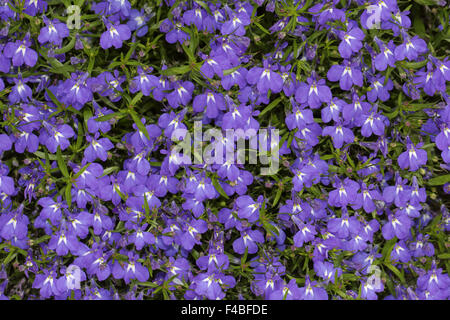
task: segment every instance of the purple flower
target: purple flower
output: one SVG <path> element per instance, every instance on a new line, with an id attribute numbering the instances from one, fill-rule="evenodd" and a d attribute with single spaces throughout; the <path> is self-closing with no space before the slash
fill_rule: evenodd
<path id="1" fill-rule="evenodd" d="M 340 31 L 339 36 L 342 41 L 341 42 L 338 48 L 339 52 L 344 59 L 349 59 L 353 53 L 359 52 L 362 48 L 362 41 L 365 36 L 362 30 L 356 27 L 355 27 L 350 30 L 346 32 Z"/>
<path id="2" fill-rule="evenodd" d="M 131 33 L 130 29 L 128 25 L 120 24 L 118 22 L 114 23 L 106 22 L 107 31 L 102 34 L 100 38 L 100 44 L 103 49 L 107 49 L 113 46 L 117 49 L 121 48 L 123 42 L 131 38 Z"/>
<path id="3" fill-rule="evenodd" d="M 230 20 L 225 21 L 222 25 L 221 30 L 222 35 L 226 35 L 233 34 L 237 36 L 244 36 L 246 32 L 245 30 L 245 26 L 249 25 L 251 23 L 250 18 L 246 12 L 244 11 L 239 11 L 238 13 L 234 13 L 230 16 Z"/>
<path id="4" fill-rule="evenodd" d="M 143 9 L 139 11 L 135 9 L 131 9 L 129 17 L 129 19 L 127 22 L 128 28 L 129 26 L 130 31 L 134 31 L 137 30 L 135 34 L 139 37 L 146 35 L 148 31 L 148 27 L 147 22 L 150 20 L 151 16 L 145 14 Z"/>
<path id="5" fill-rule="evenodd" d="M 328 221 L 327 227 L 330 232 L 334 234 L 341 239 L 345 239 L 351 235 L 358 235 L 362 227 L 361 223 L 359 222 L 357 218 L 353 216 L 349 217 L 348 215 L 344 215 L 340 218 L 333 218 Z"/>
<path id="6" fill-rule="evenodd" d="M 263 60 L 263 68 L 259 67 L 254 67 L 248 71 L 246 78 L 249 84 L 256 84 L 259 92 L 264 95 L 270 90 L 274 93 L 277 93 L 281 91 L 283 87 L 283 80 L 281 76 L 275 71 L 274 67 L 270 64 L 268 60 Z"/>
<path id="7" fill-rule="evenodd" d="M 394 215 L 392 214 L 388 216 L 389 221 L 384 224 L 382 228 L 382 234 L 385 239 L 389 240 L 395 237 L 401 240 L 408 238 L 410 235 L 410 230 L 412 223 L 411 219 L 407 215 L 402 213 L 399 213 Z"/>
<path id="8" fill-rule="evenodd" d="M 204 220 L 200 219 L 196 220 L 194 220 L 190 223 L 187 224 L 187 229 L 181 237 L 182 244 L 183 248 L 187 250 L 191 250 L 195 244 L 201 244 L 201 243 L 198 238 L 198 236 L 207 231 L 207 224 Z"/>
<path id="9" fill-rule="evenodd" d="M 426 53 L 428 50 L 426 42 L 417 36 L 411 37 L 405 33 L 404 36 L 405 41 L 401 44 L 395 48 L 395 56 L 396 60 L 401 61 L 405 59 L 405 57 L 410 61 L 416 61 L 420 54 Z"/>
<path id="10" fill-rule="evenodd" d="M 310 281 L 310 280 L 309 276 L 306 276 L 305 282 L 305 286 L 300 288 L 300 299 L 303 300 L 328 300 L 328 296 L 326 290 L 323 288 L 317 286 L 317 281 Z"/>
<path id="11" fill-rule="evenodd" d="M 293 239 L 295 247 L 300 248 L 306 243 L 314 240 L 317 233 L 315 229 L 315 226 L 310 224 L 305 224 L 301 222 L 296 225 L 299 227 L 299 231 L 295 234 Z"/>
<path id="12" fill-rule="evenodd" d="M 29 48 L 31 46 L 31 42 L 29 39 L 29 34 L 27 34 L 23 40 L 18 40 L 14 42 L 8 42 L 4 48 L 3 51 L 4 56 L 8 58 L 12 58 L 12 64 L 17 67 L 21 66 L 25 64 L 30 67 L 32 67 L 36 64 L 38 57 L 37 53 L 33 49 Z"/>
<path id="13" fill-rule="evenodd" d="M 385 86 L 384 84 L 385 80 L 385 76 L 380 76 L 373 80 L 369 90 L 367 93 L 367 99 L 371 102 L 375 102 L 378 98 L 382 101 L 384 101 L 388 100 L 390 96 L 389 91 L 393 89 L 393 83 L 392 81 L 389 77 Z"/>
<path id="14" fill-rule="evenodd" d="M 399 261 L 403 263 L 408 263 L 411 259 L 411 254 L 403 240 L 402 240 L 397 243 L 394 246 L 392 250 L 390 255 L 391 261 L 395 262 Z"/>
<path id="15" fill-rule="evenodd" d="M 395 51 L 395 46 L 392 40 L 387 44 L 383 43 L 382 41 L 377 38 L 375 38 L 375 40 L 378 45 L 381 52 L 381 53 L 377 54 L 374 60 L 374 65 L 377 71 L 385 71 L 388 65 L 391 67 L 395 67 L 395 63 L 396 61 L 394 53 Z"/>
<path id="16" fill-rule="evenodd" d="M 116 260 L 114 264 L 112 269 L 112 273 L 115 279 L 124 279 L 126 284 L 130 283 L 130 279 L 136 279 L 141 282 L 147 281 L 149 277 L 149 270 L 136 260 L 138 260 L 139 256 L 129 252 L 127 257 L 129 258 L 128 262 L 123 264 L 123 266 Z"/>
<path id="17" fill-rule="evenodd" d="M 334 147 L 339 149 L 343 147 L 344 142 L 347 143 L 351 143 L 353 142 L 355 138 L 353 133 L 352 130 L 340 124 L 333 126 L 328 126 L 323 129 L 322 135 L 327 136 L 331 136 L 333 143 Z"/>
<path id="18" fill-rule="evenodd" d="M 243 195 L 245 196 L 241 196 L 236 199 L 236 203 L 238 210 L 238 217 L 242 219 L 246 219 L 250 222 L 252 222 L 256 221 L 259 217 L 259 212 L 262 206 L 264 200 L 263 196 L 259 196 L 256 202 L 249 196 L 247 195 Z"/>
<path id="19" fill-rule="evenodd" d="M 225 100 L 222 94 L 208 90 L 203 94 L 199 95 L 194 98 L 193 103 L 193 110 L 196 112 L 201 112 L 205 111 L 206 106 L 206 111 L 205 113 L 207 117 L 213 119 L 217 117 L 219 113 L 219 110 L 226 111 L 226 105 Z"/>
<path id="20" fill-rule="evenodd" d="M 84 152 L 84 157 L 87 162 L 93 162 L 98 158 L 103 161 L 107 160 L 108 155 L 107 151 L 113 148 L 114 146 L 108 138 L 102 138 L 98 139 L 99 135 L 97 132 L 94 137 L 88 136 L 86 138 L 87 142 L 91 142 L 90 143 Z"/>
<path id="21" fill-rule="evenodd" d="M 363 76 L 361 71 L 359 67 L 346 60 L 345 60 L 343 65 L 334 65 L 328 70 L 327 75 L 328 80 L 333 82 L 338 81 L 342 90 L 350 90 L 354 84 L 355 85 L 361 87 L 363 86 Z"/>
<path id="22" fill-rule="evenodd" d="M 308 103 L 309 106 L 314 109 L 320 107 L 322 103 L 328 103 L 332 100 L 332 95 L 330 89 L 326 86 L 326 82 L 323 78 L 317 81 L 314 77 L 309 77 L 307 80 L 307 84 L 302 82 L 297 89 L 295 95 L 295 99 L 299 104 Z"/>
<path id="23" fill-rule="evenodd" d="M 39 138 L 41 144 L 45 145 L 51 153 L 55 153 L 59 145 L 62 151 L 68 148 L 70 144 L 68 139 L 72 138 L 75 134 L 71 126 L 65 124 L 54 126 L 44 121 L 43 125 L 46 128 L 42 132 Z"/>
<path id="24" fill-rule="evenodd" d="M 65 24 L 56 19 L 50 20 L 44 15 L 43 19 L 46 26 L 41 29 L 38 38 L 39 43 L 43 44 L 49 42 L 56 45 L 60 46 L 64 38 L 68 37 L 70 33 L 69 30 Z"/>
<path id="25" fill-rule="evenodd" d="M 33 95 L 31 88 L 25 83 L 29 81 L 29 79 L 28 78 L 22 79 L 22 78 L 19 74 L 19 77 L 13 79 L 15 85 L 12 89 L 11 92 L 8 97 L 10 103 L 13 104 L 21 101 L 22 102 L 28 102 L 32 97 L 32 93 Z"/>
<path id="26" fill-rule="evenodd" d="M 422 142 L 414 146 L 408 136 L 407 139 L 407 151 L 403 152 L 398 158 L 398 163 L 401 169 L 409 169 L 409 171 L 416 171 L 423 165 L 427 164 L 427 152 L 421 148 L 424 143 Z"/>
<path id="27" fill-rule="evenodd" d="M 249 228 L 241 231 L 241 236 L 233 242 L 233 249 L 236 253 L 240 254 L 244 254 L 247 248 L 249 254 L 253 254 L 258 251 L 258 247 L 257 243 L 264 243 L 264 237 L 262 233 L 258 230 L 252 230 Z"/>
<path id="28" fill-rule="evenodd" d="M 194 85 L 189 81 L 182 81 L 184 82 L 179 82 L 175 84 L 172 92 L 167 95 L 167 99 L 169 103 L 169 105 L 173 108 L 177 108 L 181 105 L 185 106 L 189 103 L 192 98 L 192 94 L 194 90 Z"/>

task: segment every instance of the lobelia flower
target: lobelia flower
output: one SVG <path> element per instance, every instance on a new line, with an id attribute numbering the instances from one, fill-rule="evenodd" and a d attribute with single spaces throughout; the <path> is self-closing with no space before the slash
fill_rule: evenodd
<path id="1" fill-rule="evenodd" d="M 107 115 L 113 113 L 113 111 L 109 109 L 105 108 L 100 108 L 97 103 L 93 100 L 93 105 L 98 107 L 96 109 L 95 115 L 88 119 L 87 122 L 87 126 L 89 133 L 94 134 L 100 131 L 103 133 L 106 133 L 111 130 L 111 125 L 109 121 L 97 121 L 97 119 Z"/>
<path id="2" fill-rule="evenodd" d="M 378 112 L 378 107 L 379 106 L 375 105 L 371 108 L 370 113 L 363 114 L 361 119 L 363 123 L 361 129 L 361 134 L 365 137 L 369 137 L 373 134 L 380 136 L 384 136 L 385 127 L 385 123 L 389 124 L 389 119 Z"/>
<path id="3" fill-rule="evenodd" d="M 56 251 L 57 255 L 62 256 L 66 256 L 70 250 L 71 253 L 76 255 L 79 247 L 79 242 L 75 235 L 68 232 L 66 228 L 63 224 L 58 232 L 54 233 L 49 241 L 48 245 L 49 249 Z"/>
<path id="4" fill-rule="evenodd" d="M 401 240 L 395 244 L 390 254 L 390 257 L 391 261 L 395 262 L 399 261 L 403 263 L 408 263 L 411 259 L 411 254 L 403 240 Z"/>
<path id="5" fill-rule="evenodd" d="M 49 20 L 44 14 L 43 20 L 46 26 L 41 29 L 38 38 L 39 43 L 43 44 L 48 42 L 60 46 L 64 38 L 68 37 L 70 33 L 68 28 L 66 24 L 62 23 L 57 19 Z"/>
<path id="6" fill-rule="evenodd" d="M 0 217 L 0 235 L 3 239 L 8 240 L 12 240 L 15 238 L 20 239 L 24 239 L 27 237 L 29 220 L 27 215 L 23 214 L 23 204 L 15 210 L 13 210 L 7 213 L 3 213 Z"/>
<path id="7" fill-rule="evenodd" d="M 135 244 L 136 249 L 138 250 L 142 250 L 142 248 L 146 245 L 151 245 L 155 243 L 155 239 L 154 235 L 150 232 L 144 230 L 147 228 L 148 224 L 143 224 L 145 225 L 135 227 L 135 231 L 128 237 L 128 243 L 131 244 Z"/>
<path id="8" fill-rule="evenodd" d="M 230 16 L 230 20 L 225 21 L 222 25 L 220 30 L 222 35 L 226 35 L 233 34 L 237 36 L 244 36 L 246 32 L 245 27 L 245 26 L 250 25 L 251 21 L 249 15 L 244 11 L 239 11 L 238 13 L 234 13 L 234 11 Z"/>
<path id="9" fill-rule="evenodd" d="M 196 26 L 198 30 L 203 30 L 203 24 L 204 19 L 208 15 L 206 11 L 200 7 L 196 7 L 198 8 L 188 10 L 183 13 L 183 22 L 187 25 L 194 25 Z"/>
<path id="10" fill-rule="evenodd" d="M 442 268 L 437 268 L 435 260 L 432 261 L 431 269 L 424 274 L 420 275 L 417 281 L 417 287 L 421 290 L 428 291 L 431 296 L 442 297 L 440 298 L 445 299 L 449 296 L 448 289 L 450 286 L 450 279 L 448 275 L 443 272 Z"/>
<path id="11" fill-rule="evenodd" d="M 37 203 L 38 204 L 43 208 L 41 212 L 40 211 L 40 216 L 44 219 L 49 219 L 52 224 L 54 225 L 58 225 L 61 220 L 62 216 L 62 209 L 67 208 L 67 206 L 66 205 L 62 203 L 62 198 L 59 195 L 56 203 L 52 198 L 48 197 L 44 197 L 39 199 Z"/>
<path id="12" fill-rule="evenodd" d="M 420 55 L 426 53 L 428 50 L 426 42 L 417 35 L 411 38 L 407 33 L 402 31 L 403 38 L 405 39 L 404 42 L 395 48 L 395 60 L 401 61 L 405 59 L 405 57 L 410 61 L 416 61 Z"/>
<path id="13" fill-rule="evenodd" d="M 33 93 L 30 87 L 26 84 L 29 80 L 29 78 L 25 78 L 24 80 L 20 74 L 17 78 L 13 78 L 15 85 L 12 89 L 8 97 L 9 102 L 12 104 L 19 102 L 28 102 L 32 96 Z"/>
<path id="14" fill-rule="evenodd" d="M 282 285 L 277 289 L 272 291 L 269 295 L 268 300 L 299 300 L 301 296 L 301 292 L 297 284 L 295 279 L 291 279 L 289 283 L 287 284 Z"/>
<path id="15" fill-rule="evenodd" d="M 371 82 L 370 89 L 367 93 L 367 98 L 371 103 L 376 102 L 377 99 L 379 99 L 384 102 L 384 101 L 388 100 L 390 96 L 389 91 L 393 90 L 393 83 L 392 81 L 389 77 L 385 86 L 384 84 L 385 80 L 385 76 L 378 76 L 380 77 L 373 78 Z"/>
<path id="16" fill-rule="evenodd" d="M 32 287 L 36 289 L 40 289 L 39 293 L 41 297 L 45 299 L 55 295 L 58 296 L 62 294 L 57 287 L 57 274 L 55 270 L 44 270 L 44 274 L 36 274 L 36 276 Z"/>
<path id="17" fill-rule="evenodd" d="M 435 64 L 436 68 L 433 75 L 433 78 L 436 84 L 436 86 L 440 91 L 445 92 L 446 85 L 446 81 L 450 81 L 450 62 L 447 57 L 442 61 L 441 61 L 434 57 L 430 55 L 429 57 L 434 64 Z"/>
<path id="18" fill-rule="evenodd" d="M 381 53 L 377 54 L 374 60 L 374 65 L 377 71 L 382 71 L 386 70 L 387 66 L 394 67 L 395 67 L 395 63 L 396 61 L 394 53 L 395 51 L 395 46 L 392 40 L 387 44 L 386 44 L 380 40 L 376 37 L 374 39 L 378 46 L 381 52 Z"/>
<path id="19" fill-rule="evenodd" d="M 425 143 L 421 142 L 416 145 L 412 143 L 409 137 L 406 138 L 407 151 L 403 152 L 398 158 L 398 163 L 401 169 L 409 169 L 409 171 L 417 171 L 422 165 L 426 165 L 427 161 L 427 152 L 421 148 Z"/>
<path id="20" fill-rule="evenodd" d="M 321 79 L 317 81 L 315 75 L 307 79 L 307 84 L 303 82 L 299 84 L 295 94 L 295 99 L 299 104 L 308 103 L 309 106 L 314 109 L 320 107 L 322 103 L 328 103 L 332 100 L 332 95 L 330 90 L 326 84 L 325 79 Z"/>
<path id="21" fill-rule="evenodd" d="M 59 87 L 61 91 L 65 93 L 62 97 L 61 101 L 67 105 L 71 105 L 78 110 L 88 102 L 92 101 L 93 95 L 91 89 L 94 79 L 88 79 L 89 73 L 77 72 L 76 73 L 72 73 L 71 78 L 66 80 L 63 84 Z M 55 96 L 59 96 L 54 93 Z"/>
<path id="22" fill-rule="evenodd" d="M 222 94 L 214 92 L 208 89 L 205 93 L 196 96 L 193 101 L 193 110 L 196 112 L 201 112 L 205 111 L 206 117 L 213 119 L 217 117 L 219 113 L 219 110 L 226 111 L 226 105 L 225 100 Z M 206 106 L 206 111 L 204 110 Z"/>
<path id="23" fill-rule="evenodd" d="M 326 283 L 330 282 L 334 284 L 336 276 L 339 278 L 342 274 L 342 269 L 339 267 L 335 268 L 332 263 L 331 263 L 327 261 L 324 262 L 320 261 L 314 261 L 314 269 L 317 275 L 326 281 Z"/>
<path id="24" fill-rule="evenodd" d="M 228 256 L 224 253 L 216 252 L 215 250 L 211 250 L 209 254 L 204 256 L 199 257 L 196 261 L 196 263 L 200 270 L 208 270 L 208 272 L 211 272 L 217 270 L 224 270 L 228 269 L 229 264 L 229 260 Z"/>
<path id="25" fill-rule="evenodd" d="M 0 155 L 5 151 L 10 150 L 12 147 L 12 142 L 10 137 L 6 134 L 0 134 Z"/>
<path id="26" fill-rule="evenodd" d="M 137 71 L 138 75 L 133 78 L 129 88 L 131 93 L 134 93 L 140 90 L 144 96 L 149 96 L 153 89 L 159 86 L 159 79 L 155 76 L 148 73 L 154 70 L 150 67 L 144 67 L 138 66 Z"/>
<path id="27" fill-rule="evenodd" d="M 363 48 L 362 41 L 365 36 L 362 30 L 357 27 L 355 27 L 350 30 L 346 32 L 339 31 L 339 36 L 341 41 L 338 47 L 338 50 L 342 58 L 349 59 L 353 53 L 359 52 Z"/>
<path id="28" fill-rule="evenodd" d="M 148 280 L 149 276 L 149 272 L 147 268 L 143 266 L 140 262 L 138 262 L 139 257 L 137 254 L 133 254 L 130 250 L 128 253 L 128 262 L 122 267 L 120 263 L 116 260 L 114 264 L 112 269 L 112 273 L 115 279 L 124 279 L 126 284 L 130 283 L 130 279 L 136 279 L 140 282 L 144 282 Z"/>
<path id="29" fill-rule="evenodd" d="M 251 230 L 251 228 L 247 228 L 241 231 L 241 236 L 233 242 L 233 249 L 236 253 L 240 254 L 244 254 L 247 248 L 248 254 L 253 254 L 258 251 L 258 247 L 257 243 L 264 243 L 264 237 L 262 233 L 258 230 Z"/>
<path id="30" fill-rule="evenodd" d="M 126 76 L 119 76 L 118 70 L 114 70 L 114 75 L 107 71 L 103 72 L 95 78 L 90 78 L 89 83 L 90 87 L 93 88 L 93 91 L 98 92 L 100 96 L 107 96 L 112 102 L 116 102 L 120 100 L 122 91 L 121 84 L 126 80 Z"/>
<path id="31" fill-rule="evenodd" d="M 426 72 L 424 68 L 423 68 L 415 72 L 416 77 L 414 79 L 414 84 L 415 82 L 417 88 L 423 88 L 423 90 L 426 94 L 433 97 L 437 89 L 436 84 L 440 83 L 438 82 L 439 77 L 438 75 L 435 76 L 435 71 L 433 67 L 431 62 L 428 62 Z"/>
<path id="32" fill-rule="evenodd" d="M 135 9 L 131 9 L 129 17 L 129 19 L 127 22 L 127 26 L 129 27 L 130 31 L 135 31 L 136 29 L 136 35 L 139 37 L 146 35 L 148 31 L 148 27 L 147 23 L 154 14 L 149 15 L 145 14 L 144 10 L 139 11 Z"/>
<path id="33" fill-rule="evenodd" d="M 54 126 L 44 120 L 43 123 L 44 128 L 41 132 L 39 139 L 41 144 L 44 144 L 51 153 L 56 153 L 58 147 L 60 147 L 61 151 L 65 150 L 69 147 L 70 143 L 68 139 L 72 138 L 75 134 L 71 126 L 65 124 Z"/>
<path id="34" fill-rule="evenodd" d="M 383 199 L 388 203 L 394 202 L 397 207 L 405 207 L 407 204 L 411 196 L 411 189 L 408 185 L 406 187 L 407 179 L 402 179 L 400 175 L 396 172 L 396 182 L 395 186 L 386 186 L 383 191 Z"/>
<path id="35" fill-rule="evenodd" d="M 166 96 L 170 106 L 173 108 L 177 108 L 181 105 L 185 106 L 189 103 L 192 98 L 192 94 L 194 89 L 194 85 L 189 81 L 185 81 L 181 82 L 177 82 L 174 86 L 174 90 Z"/>
<path id="36" fill-rule="evenodd" d="M 390 214 L 388 217 L 389 221 L 384 224 L 382 228 L 382 234 L 385 239 L 389 240 L 395 237 L 401 240 L 408 238 L 410 235 L 410 229 L 412 225 L 412 221 L 405 213 L 399 213 L 394 215 Z"/>
<path id="37" fill-rule="evenodd" d="M 194 219 L 191 223 L 187 223 L 187 231 L 186 231 L 181 235 L 182 247 L 187 250 L 190 251 L 196 243 L 197 244 L 201 244 L 201 243 L 198 238 L 198 235 L 200 235 L 207 231 L 207 224 L 204 220 L 200 219 L 196 220 Z"/>
<path id="38" fill-rule="evenodd" d="M 322 135 L 327 136 L 331 136 L 333 143 L 334 147 L 338 149 L 342 148 L 344 142 L 347 143 L 351 143 L 353 142 L 355 138 L 353 133 L 352 130 L 344 126 L 339 122 L 334 126 L 328 126 L 323 129 Z"/>
<path id="39" fill-rule="evenodd" d="M 305 281 L 305 286 L 300 288 L 300 299 L 303 300 L 328 300 L 328 296 L 326 290 L 323 288 L 317 286 L 317 281 L 311 281 L 309 277 L 310 276 L 306 276 Z"/>
<path id="40" fill-rule="evenodd" d="M 93 162 L 98 158 L 103 161 L 106 161 L 108 157 L 107 151 L 112 149 L 114 146 L 108 138 L 102 138 L 98 139 L 99 137 L 99 133 L 96 133 L 94 137 L 88 135 L 85 140 L 90 143 L 84 152 L 84 159 L 88 162 Z"/>
<path id="41" fill-rule="evenodd" d="M 230 90 L 234 85 L 238 85 L 241 90 L 247 85 L 247 76 L 248 70 L 244 68 L 240 68 L 236 70 L 227 75 L 223 75 L 221 79 L 221 83 L 222 87 L 226 90 Z"/>
<path id="42" fill-rule="evenodd" d="M 358 65 L 347 60 L 344 60 L 343 65 L 332 65 L 330 69 L 328 70 L 327 75 L 328 80 L 334 82 L 339 81 L 340 87 L 343 90 L 349 90 L 355 85 L 361 87 L 363 86 L 363 76 L 360 68 Z"/>
<path id="43" fill-rule="evenodd" d="M 258 198 L 256 202 L 248 195 L 244 195 L 236 198 L 236 205 L 238 209 L 238 217 L 242 219 L 246 219 L 250 222 L 253 222 L 259 219 L 259 213 L 264 201 L 264 198 L 261 194 Z"/>
<path id="44" fill-rule="evenodd" d="M 329 123 L 332 119 L 336 122 L 340 120 L 340 114 L 342 110 L 346 104 L 343 100 L 337 98 L 333 98 L 329 103 L 327 107 L 321 109 L 321 117 L 324 123 Z"/>
<path id="45" fill-rule="evenodd" d="M 381 193 L 376 189 L 374 185 L 369 185 L 369 187 L 367 187 L 366 183 L 362 183 L 361 188 L 361 193 L 358 193 L 354 205 L 352 205 L 352 208 L 356 210 L 360 209 L 362 207 L 366 213 L 370 213 L 376 210 L 376 207 L 373 200 L 380 201 L 383 199 Z"/>
<path id="46" fill-rule="evenodd" d="M 183 25 L 180 21 L 175 21 L 175 25 L 168 19 L 166 19 L 161 22 L 160 29 L 161 32 L 166 33 L 165 38 L 166 41 L 171 44 L 178 42 L 182 44 L 187 40 L 189 40 L 189 36 L 186 32 L 182 31 Z"/>
<path id="47" fill-rule="evenodd" d="M 112 23 L 104 20 L 104 24 L 106 25 L 107 29 L 100 37 L 100 44 L 103 49 L 107 49 L 113 46 L 117 49 L 121 48 L 123 42 L 131 38 L 131 32 L 129 26 L 124 24 L 120 24 L 119 22 Z"/>
<path id="48" fill-rule="evenodd" d="M 378 287 L 372 284 L 369 280 L 365 281 L 361 279 L 361 298 L 368 300 L 378 300 L 377 292 L 381 292 L 384 291 L 384 286 L 382 282 L 380 282 L 380 287 Z"/>
<path id="49" fill-rule="evenodd" d="M 304 243 L 306 243 L 314 240 L 317 233 L 314 225 L 310 224 L 305 224 L 302 222 L 298 222 L 297 225 L 299 229 L 299 231 L 295 234 L 293 238 L 294 244 L 295 247 L 299 248 L 303 247 Z"/>
<path id="50" fill-rule="evenodd" d="M 430 257 L 434 256 L 435 252 L 435 251 L 434 247 L 432 243 L 428 242 L 429 238 L 429 234 L 424 236 L 421 233 L 417 235 L 416 240 L 415 242 L 410 243 L 409 248 L 411 251 L 413 257 L 418 258 L 426 256 Z"/>
<path id="51" fill-rule="evenodd" d="M 25 64 L 30 67 L 35 66 L 38 58 L 36 51 L 30 48 L 32 44 L 29 33 L 27 33 L 23 40 L 18 40 L 14 42 L 8 42 L 3 50 L 3 55 L 8 58 L 12 58 L 12 63 L 14 67 L 19 67 Z"/>
<path id="52" fill-rule="evenodd" d="M 358 235 L 362 227 L 361 223 L 357 219 L 355 216 L 348 216 L 348 214 L 343 214 L 341 218 L 333 218 L 328 221 L 327 228 L 331 233 L 335 234 L 338 238 L 342 239 L 346 239 L 349 235 Z"/>
<path id="53" fill-rule="evenodd" d="M 285 119 L 285 122 L 289 130 L 293 130 L 297 127 L 300 131 L 301 130 L 306 127 L 310 124 L 314 123 L 314 119 L 312 111 L 308 108 L 305 108 L 301 106 L 299 106 L 292 100 L 291 99 L 291 103 L 293 106 L 293 113 L 288 114 Z"/>
<path id="54" fill-rule="evenodd" d="M 246 78 L 247 82 L 252 85 L 256 84 L 258 90 L 261 94 L 266 95 L 269 90 L 274 93 L 278 93 L 282 90 L 283 86 L 283 80 L 281 76 L 276 72 L 275 73 L 276 68 L 267 60 L 263 60 L 263 68 L 259 67 L 254 67 L 248 71 Z"/>

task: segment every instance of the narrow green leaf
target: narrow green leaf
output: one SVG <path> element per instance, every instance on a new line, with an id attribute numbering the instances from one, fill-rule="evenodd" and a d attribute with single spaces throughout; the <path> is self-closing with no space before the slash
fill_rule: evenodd
<path id="1" fill-rule="evenodd" d="M 139 118 L 138 116 L 134 110 L 129 110 L 129 113 L 133 119 L 138 128 L 145 136 L 149 141 L 150 139 L 150 137 L 146 128 Z"/>
<path id="2" fill-rule="evenodd" d="M 448 175 L 444 175 L 432 178 L 433 179 L 428 180 L 428 185 L 432 186 L 436 186 L 443 185 L 450 182 L 450 174 L 446 174 Z"/>
<path id="3" fill-rule="evenodd" d="M 63 160 L 61 151 L 59 146 L 58 145 L 57 152 L 57 160 L 58 166 L 60 170 L 64 177 L 68 178 L 69 176 L 69 174 L 67 166 L 64 160 Z"/>
<path id="4" fill-rule="evenodd" d="M 264 108 L 258 116 L 259 117 L 263 116 L 265 114 L 274 108 L 281 102 L 282 98 L 280 97 L 273 101 L 265 108 Z"/>
<path id="5" fill-rule="evenodd" d="M 225 192 L 218 181 L 216 177 L 212 177 L 212 181 L 214 188 L 215 186 L 216 191 L 220 192 L 218 193 L 220 194 L 227 199 L 229 199 L 228 195 Z"/>

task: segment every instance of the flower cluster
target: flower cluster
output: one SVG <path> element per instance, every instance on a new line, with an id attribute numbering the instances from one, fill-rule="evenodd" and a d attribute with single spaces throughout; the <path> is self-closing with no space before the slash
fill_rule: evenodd
<path id="1" fill-rule="evenodd" d="M 60 2 L 0 0 L 0 107 L 2 111 L 0 143 L 0 299 L 203 299 L 450 299 L 448 239 L 446 234 L 450 229 L 450 50 L 450 13 L 445 1 L 430 1 L 360 0 L 284 1 L 274 0 L 234 1 L 140 1 L 116 0 L 77 1 L 79 26 L 68 23 L 73 17 Z M 277 171 L 262 175 L 261 164 L 227 157 L 244 143 L 248 152 L 277 152 Z M 213 163 L 203 161 L 179 162 L 173 152 L 189 134 L 193 134 L 192 148 L 215 153 Z M 281 139 L 258 140 L 262 149 L 253 150 L 248 132 L 277 129 Z M 198 144 L 194 122 L 223 133 L 223 139 L 206 138 Z M 232 129 L 237 133 L 231 138 L 224 133 Z"/>

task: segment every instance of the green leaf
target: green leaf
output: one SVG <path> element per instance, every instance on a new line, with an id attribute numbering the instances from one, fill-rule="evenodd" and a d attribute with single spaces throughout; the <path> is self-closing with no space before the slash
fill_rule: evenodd
<path id="1" fill-rule="evenodd" d="M 127 113 L 119 112 L 114 112 L 116 113 L 112 113 L 96 118 L 95 121 L 100 122 L 108 121 L 109 120 L 115 117 L 120 118 L 121 118 Z"/>
<path id="2" fill-rule="evenodd" d="M 428 180 L 428 185 L 432 186 L 436 186 L 443 185 L 450 182 L 450 174 L 448 174 L 446 175 L 440 176 L 432 178 L 433 179 Z"/>
<path id="3" fill-rule="evenodd" d="M 450 253 L 446 253 L 438 255 L 438 258 L 441 259 L 450 259 Z"/>
<path id="4" fill-rule="evenodd" d="M 265 114 L 271 110 L 279 104 L 282 99 L 281 96 L 273 101 L 264 109 L 263 110 L 258 116 L 259 117 L 263 116 Z"/>
<path id="5" fill-rule="evenodd" d="M 382 263 L 395 274 L 400 280 L 403 284 L 406 282 L 404 277 L 402 273 L 394 266 L 389 262 L 384 261 L 386 262 Z"/>
<path id="6" fill-rule="evenodd" d="M 85 165 L 80 169 L 82 170 L 80 170 L 74 175 L 73 179 L 77 179 L 90 165 L 92 163 L 89 163 Z"/>
<path id="7" fill-rule="evenodd" d="M 213 178 L 212 176 L 212 181 L 214 188 L 215 186 L 216 191 L 220 192 L 218 193 L 220 194 L 227 199 L 229 199 L 228 195 L 227 195 L 223 189 L 215 176 Z"/>
<path id="8" fill-rule="evenodd" d="M 68 178 L 69 176 L 68 169 L 66 164 L 62 157 L 60 146 L 58 146 L 57 151 L 57 160 L 58 166 L 60 170 L 64 177 Z"/>
<path id="9" fill-rule="evenodd" d="M 191 69 L 192 68 L 188 65 L 184 65 L 182 66 L 181 66 L 169 68 L 165 70 L 161 70 L 160 74 L 167 76 L 182 74 L 184 74 L 190 71 Z"/>
<path id="10" fill-rule="evenodd" d="M 67 204 L 70 209 L 71 206 L 72 199 L 71 196 L 72 184 L 70 183 L 69 182 L 66 186 L 65 191 L 65 196 Z"/>
<path id="11" fill-rule="evenodd" d="M 129 113 L 131 116 L 133 120 L 137 126 L 139 130 L 140 131 L 144 134 L 147 139 L 150 140 L 150 137 L 146 128 L 139 118 L 135 111 L 130 109 L 129 108 Z"/>
<path id="12" fill-rule="evenodd" d="M 56 54 L 63 54 L 69 51 L 74 48 L 74 46 L 76 42 L 76 37 L 74 36 L 72 36 L 71 41 L 65 46 L 59 49 L 57 49 L 53 52 Z"/>

